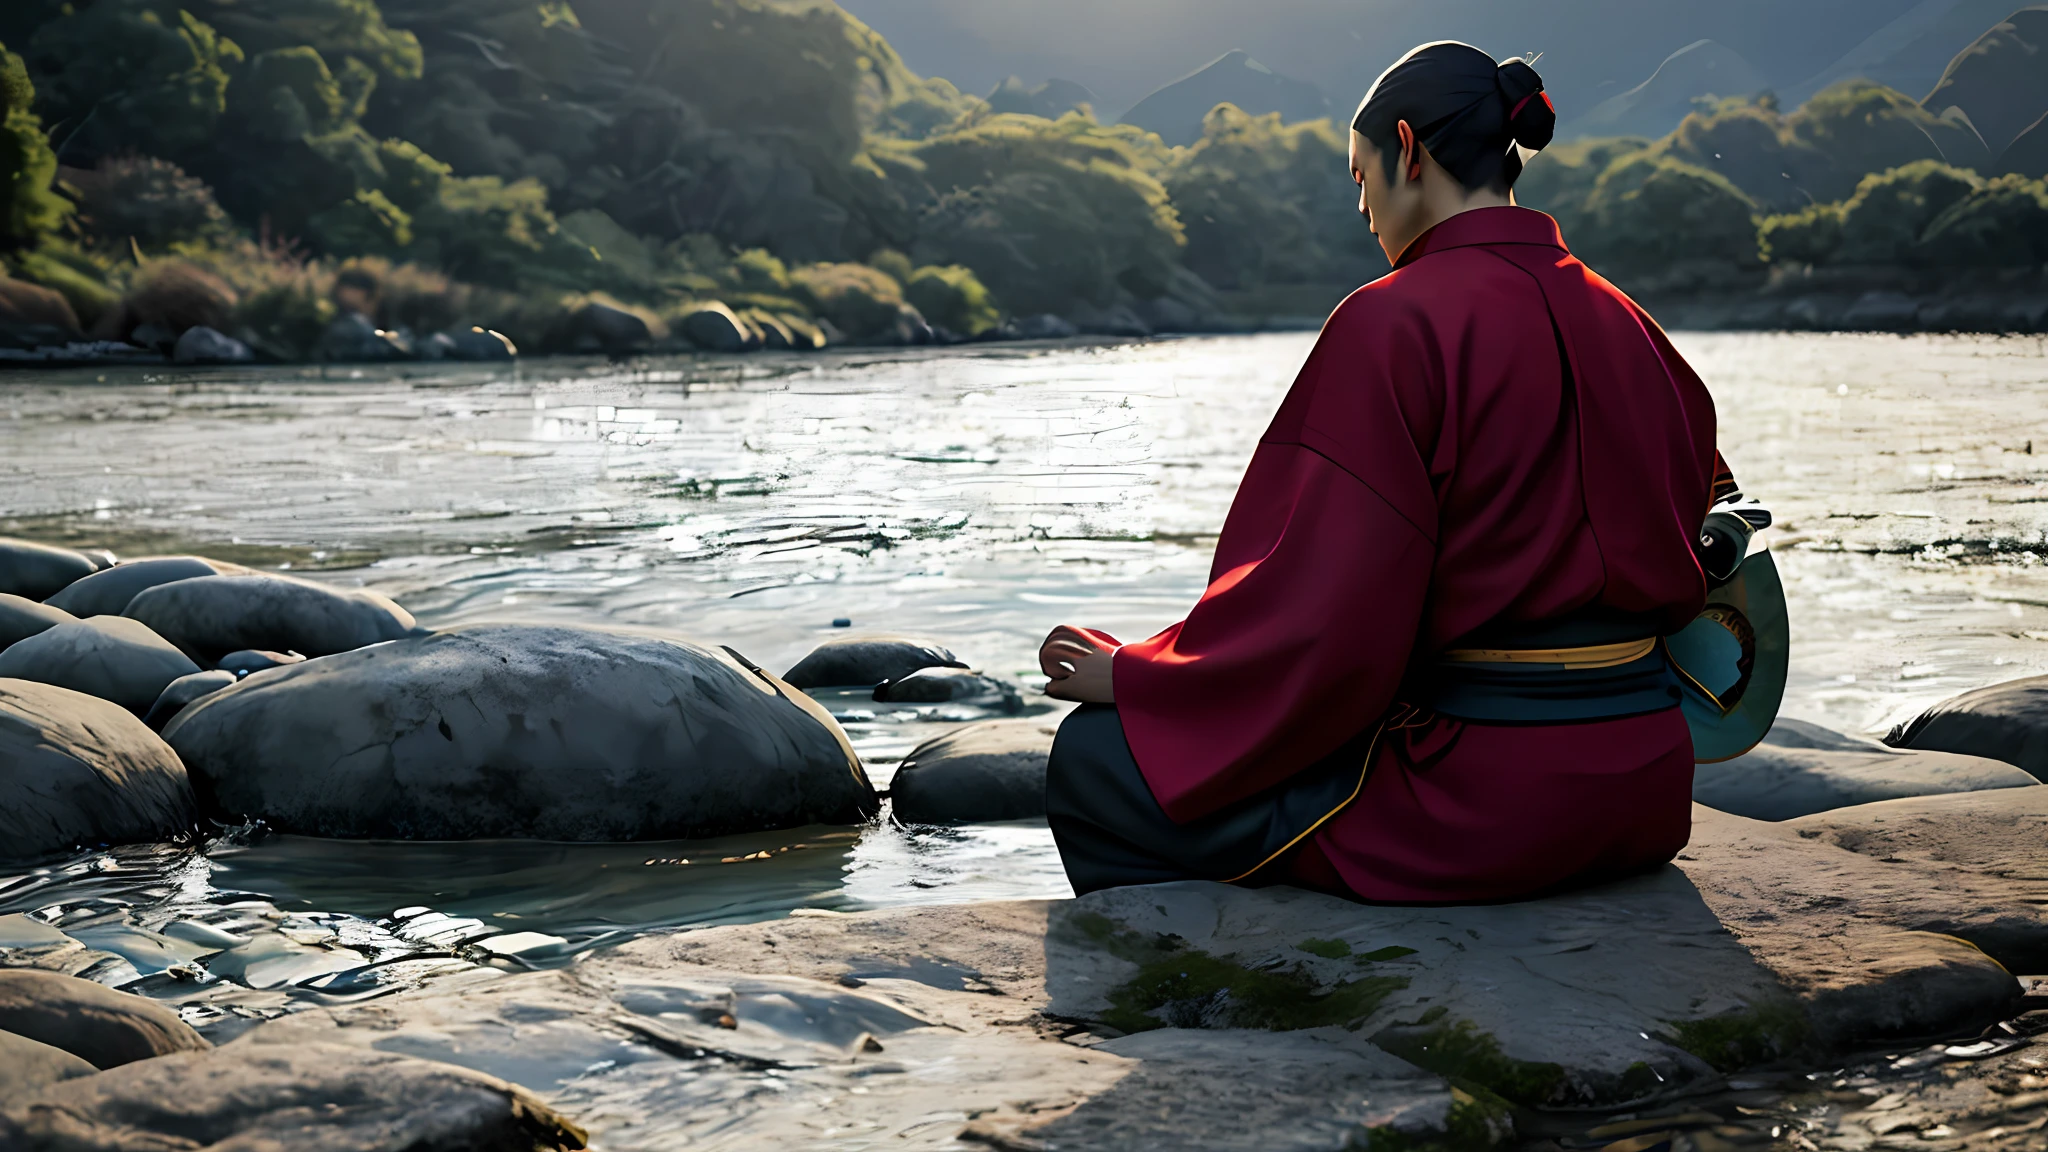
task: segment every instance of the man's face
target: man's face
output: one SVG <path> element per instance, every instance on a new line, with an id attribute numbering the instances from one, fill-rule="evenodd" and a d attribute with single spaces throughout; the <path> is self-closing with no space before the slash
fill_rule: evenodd
<path id="1" fill-rule="evenodd" d="M 1370 230 L 1381 239 L 1382 247 L 1386 247 L 1387 238 L 1381 227 L 1382 221 L 1379 217 L 1392 211 L 1394 189 L 1386 174 L 1380 151 L 1360 133 L 1352 131 L 1350 147 L 1350 162 L 1353 179 L 1360 189 L 1359 211 L 1366 219 Z"/>

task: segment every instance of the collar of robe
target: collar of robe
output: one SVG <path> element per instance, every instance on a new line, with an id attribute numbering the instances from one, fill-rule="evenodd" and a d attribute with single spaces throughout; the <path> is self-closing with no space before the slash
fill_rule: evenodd
<path id="1" fill-rule="evenodd" d="M 1512 205 L 1476 208 L 1453 215 L 1433 226 L 1409 244 L 1393 267 L 1400 269 L 1433 252 L 1460 247 L 1504 244 L 1541 245 L 1568 251 L 1556 221 L 1547 214 L 1531 209 Z"/>

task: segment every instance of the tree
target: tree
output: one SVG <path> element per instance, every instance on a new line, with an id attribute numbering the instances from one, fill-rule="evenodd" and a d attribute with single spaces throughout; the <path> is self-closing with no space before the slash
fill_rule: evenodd
<path id="1" fill-rule="evenodd" d="M 2011 174 L 1994 179 L 1950 204 L 1925 228 L 1921 247 L 1926 259 L 1937 264 L 1968 267 L 2021 266 L 2048 263 L 2048 183 Z"/>
<path id="2" fill-rule="evenodd" d="M 1007 309 L 1020 313 L 1058 311 L 1079 300 L 1106 306 L 1128 293 L 1144 300 L 1158 297 L 1169 282 L 1186 238 L 1166 190 L 1149 170 L 1147 150 L 1158 146 L 1157 138 L 1127 127 L 1105 127 L 1077 112 L 1054 121 L 1024 115 L 997 115 L 923 143 L 916 153 L 936 200 L 921 221 L 919 239 L 912 253 L 920 264 L 960 264 L 971 267 Z"/>
<path id="3" fill-rule="evenodd" d="M 1952 129 L 1901 92 L 1868 81 L 1854 80 L 1838 83 L 1818 93 L 1786 119 L 1786 129 L 1792 141 L 1810 147 L 1828 159 L 1827 170 L 1815 173 L 1807 188 L 1818 202 L 1848 199 L 1866 174 L 1885 171 L 1921 160 L 1946 161 L 1935 137 Z"/>
<path id="4" fill-rule="evenodd" d="M 51 189 L 57 167 L 55 156 L 45 139 L 39 119 L 30 111 L 35 93 L 22 58 L 0 45 L 0 250 L 13 251 L 33 247 L 63 220 L 67 203 Z"/>
<path id="5" fill-rule="evenodd" d="M 27 56 L 65 163 L 83 167 L 99 156 L 134 151 L 176 158 L 208 141 L 225 109 L 230 73 L 244 61 L 241 48 L 184 9 L 169 9 L 167 15 L 145 0 L 100 0 L 89 5 L 67 6 L 34 34 Z"/>
<path id="6" fill-rule="evenodd" d="M 1738 265 L 1756 264 L 1759 254 L 1753 202 L 1723 176 L 1675 160 L 1642 152 L 1617 160 L 1600 177 L 1586 203 L 1592 232 L 1579 238 L 1578 245 L 1600 264 L 1636 273 L 1663 272 L 1676 263 L 1707 260 Z"/>
<path id="7" fill-rule="evenodd" d="M 1833 260 L 1846 264 L 1891 264 L 1913 260 L 1924 232 L 1944 211 L 1983 185 L 1974 174 L 1927 159 L 1864 177 L 1843 209 L 1841 242 Z"/>

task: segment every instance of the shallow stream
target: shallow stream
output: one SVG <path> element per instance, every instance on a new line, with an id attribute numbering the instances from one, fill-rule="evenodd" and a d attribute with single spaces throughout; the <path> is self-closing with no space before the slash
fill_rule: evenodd
<path id="1" fill-rule="evenodd" d="M 506 619 L 653 625 L 733 647 L 778 670 L 841 629 L 916 632 L 1023 686 L 1028 709 L 1050 711 L 1031 674 L 1036 640 L 1062 620 L 1141 637 L 1171 622 L 1195 596 L 1242 466 L 1313 337 L 1275 335 L 1148 342 L 610 363 L 547 360 L 500 367 L 289 368 L 0 375 L 0 532 L 136 555 L 188 551 L 386 591 L 430 625 Z M 198 849 L 166 846 L 98 853 L 0 878 L 0 947 L 88 946 L 81 971 L 176 999 L 204 1023 L 230 1001 L 267 1014 L 289 997 L 353 998 L 469 962 L 546 964 L 642 930 L 776 917 L 800 909 L 1067 895 L 1055 852 L 1042 825 L 907 830 L 885 820 L 861 829 L 809 828 L 708 842 L 630 845 L 353 843 L 234 833 Z M 1785 713 L 1851 731 L 1878 731 L 1959 690 L 2048 670 L 2048 349 L 2042 338 L 1681 334 L 1677 341 L 1716 392 L 1723 449 L 1745 488 L 1777 509 L 1776 546 L 1792 603 L 1795 651 Z M 843 693 L 827 695 L 881 785 L 916 742 L 986 712 L 888 707 Z M 555 937 L 495 960 L 479 944 L 493 934 Z M 207 927 L 254 942 L 223 951 Z"/>

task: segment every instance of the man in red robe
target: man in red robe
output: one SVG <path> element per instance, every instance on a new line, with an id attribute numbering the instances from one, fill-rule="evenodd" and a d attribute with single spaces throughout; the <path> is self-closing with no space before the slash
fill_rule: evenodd
<path id="1" fill-rule="evenodd" d="M 1675 680 L 1655 638 L 1678 631 L 1701 610 L 1707 587 L 1692 547 L 1718 486 L 1714 407 L 1705 387 L 1643 310 L 1571 255 L 1550 216 L 1514 206 L 1510 189 L 1524 152 L 1547 144 L 1554 117 L 1533 70 L 1517 59 L 1501 66 L 1465 44 L 1420 47 L 1380 78 L 1354 124 L 1352 161 L 1362 203 L 1395 269 L 1338 306 L 1256 451 L 1219 538 L 1209 586 L 1185 620 L 1140 643 L 1063 625 L 1040 652 L 1050 695 L 1087 703 L 1062 725 L 1048 777 L 1049 819 L 1076 890 L 1187 878 L 1298 884 L 1378 902 L 1500 901 L 1668 861 L 1688 840 L 1693 751 Z"/>

